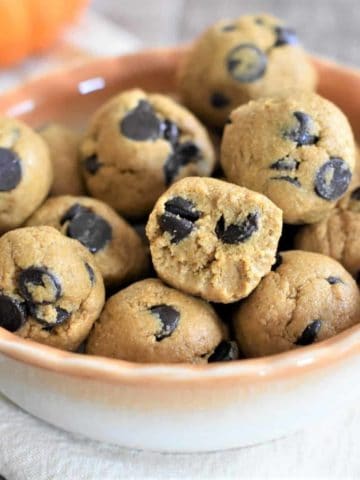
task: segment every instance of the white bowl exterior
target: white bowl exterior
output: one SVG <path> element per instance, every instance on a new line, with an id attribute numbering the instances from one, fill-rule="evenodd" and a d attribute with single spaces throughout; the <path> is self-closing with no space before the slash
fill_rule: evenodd
<path id="1" fill-rule="evenodd" d="M 318 421 L 322 417 L 354 403 L 360 396 L 360 355 L 353 356 L 329 367 L 307 371 L 299 371 L 295 377 L 284 376 L 280 379 L 258 379 L 252 382 L 244 381 L 220 384 L 209 382 L 206 388 L 193 382 L 186 385 L 174 384 L 170 389 L 168 385 L 149 386 L 145 383 L 112 384 L 88 378 L 78 378 L 19 362 L 4 355 L 0 355 L 0 367 L 1 389 L 5 396 L 30 413 L 68 431 L 79 433 L 96 440 L 104 441 L 132 448 L 160 451 L 179 452 L 191 452 L 212 451 L 251 445 L 288 435 Z"/>

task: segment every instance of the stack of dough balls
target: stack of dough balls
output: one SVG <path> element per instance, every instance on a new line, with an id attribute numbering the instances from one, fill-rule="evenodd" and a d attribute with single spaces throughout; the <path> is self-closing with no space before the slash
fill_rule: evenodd
<path id="1" fill-rule="evenodd" d="M 139 363 L 186 363 L 202 365 L 281 353 L 325 340 L 360 322 L 360 297 L 356 279 L 360 280 L 360 162 L 349 121 L 336 105 L 316 93 L 317 73 L 293 30 L 271 15 L 261 14 L 220 21 L 203 33 L 184 53 L 175 76 L 178 86 L 175 97 L 136 88 L 120 91 L 93 112 L 82 132 L 54 121 L 33 129 L 18 120 L 0 117 L 0 327 L 20 337 L 58 348 Z"/>

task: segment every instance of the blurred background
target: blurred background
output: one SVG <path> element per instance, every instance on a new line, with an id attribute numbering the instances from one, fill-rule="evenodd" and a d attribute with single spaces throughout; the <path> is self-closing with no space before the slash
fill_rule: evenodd
<path id="1" fill-rule="evenodd" d="M 138 49 L 177 44 L 190 41 L 209 25 L 220 18 L 235 17 L 245 13 L 269 12 L 283 19 L 291 27 L 295 28 L 304 46 L 312 52 L 354 66 L 360 66 L 360 15 L 359 0 L 158 0 L 0 0 L 0 92 L 15 86 L 31 77 L 63 66 L 85 61 L 94 56 L 124 54 Z"/>

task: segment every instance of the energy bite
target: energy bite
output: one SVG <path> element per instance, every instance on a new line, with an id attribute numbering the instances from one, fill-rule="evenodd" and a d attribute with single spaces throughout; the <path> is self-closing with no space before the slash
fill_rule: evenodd
<path id="1" fill-rule="evenodd" d="M 49 192 L 53 178 L 52 167 L 47 146 L 40 136 L 23 123 L 18 120 L 11 118 L 0 117 L 0 234 L 19 226 L 30 216 L 43 201 Z"/>
<path id="2" fill-rule="evenodd" d="M 149 213 L 157 199 L 171 183 L 183 177 L 193 175 L 206 176 L 212 173 L 215 162 L 214 151 L 206 131 L 197 119 L 188 111 L 166 96 L 155 94 L 147 94 L 141 90 L 135 89 L 124 92 L 110 100 L 95 114 L 81 143 L 82 167 L 87 187 L 92 196 L 101 199 L 126 217 L 141 217 Z"/>
<path id="3" fill-rule="evenodd" d="M 314 223 L 318 221 L 335 206 L 336 202 L 344 195 L 350 184 L 355 163 L 355 146 L 351 128 L 345 116 L 334 104 L 314 93 L 288 92 L 286 95 L 254 101 L 244 105 L 232 112 L 229 124 L 225 127 L 221 150 L 221 164 L 228 180 L 264 194 L 283 210 L 284 222 L 291 224 Z"/>
<path id="4" fill-rule="evenodd" d="M 0 238 L 0 326 L 22 337 L 62 349 L 72 351 L 77 349 L 87 336 L 94 322 L 98 318 L 104 303 L 104 287 L 101 275 L 90 253 L 78 242 L 67 238 L 50 226 L 17 229 L 7 233 Z"/>
<path id="5" fill-rule="evenodd" d="M 110 298 L 106 303 L 105 307 L 99 319 L 95 324 L 86 344 L 86 353 L 138 362 L 194 363 L 199 364 L 205 364 L 209 362 L 233 360 L 237 358 L 238 352 L 236 344 L 228 340 L 226 329 L 211 306 L 202 300 L 194 298 L 164 285 L 159 279 L 148 279 L 133 284 Z"/>
<path id="6" fill-rule="evenodd" d="M 260 280 L 270 269 L 275 260 L 275 254 L 282 227 L 282 213 L 268 198 L 254 192 L 216 179 L 192 177 L 181 180 L 172 186 L 158 200 L 149 218 L 146 230 L 150 243 L 150 248 L 154 266 L 160 278 L 172 286 L 191 294 L 196 295 L 213 302 L 230 303 L 245 297 L 256 287 Z"/>
<path id="7" fill-rule="evenodd" d="M 78 151 L 81 135 L 62 124 L 54 123 L 49 123 L 39 130 L 39 133 L 48 145 L 54 172 L 54 180 L 50 192 L 52 196 L 68 194 L 73 195 L 80 195 L 85 194 L 85 189 L 80 167 L 79 156 Z"/>
<path id="8" fill-rule="evenodd" d="M 273 271 L 267 274 L 253 293 L 241 303 L 234 316 L 234 323 L 236 338 L 243 353 L 250 357 L 269 355 L 282 352 L 329 338 L 354 325 L 360 320 L 360 300 L 358 287 L 353 279 L 337 261 L 320 254 L 298 251 L 288 251 L 280 254 Z"/>
<path id="9" fill-rule="evenodd" d="M 305 53 L 300 46 L 295 31 L 284 26 L 281 20 L 269 15 L 246 15 L 233 20 L 223 20 L 218 22 L 203 33 L 190 49 L 179 71 L 179 89 L 185 104 L 207 123 L 222 127 L 233 109 L 253 99 L 265 96 L 270 96 L 289 88 L 298 88 L 308 91 L 314 90 L 316 85 L 316 74 Z"/>
<path id="10" fill-rule="evenodd" d="M 106 286 L 116 286 L 128 281 L 136 279 L 147 271 L 149 264 L 147 249 L 134 229 L 110 207 L 101 201 L 87 197 L 67 196 L 50 198 L 31 216 L 27 223 L 28 226 L 50 225 L 69 237 L 77 240 L 93 254 L 104 280 Z"/>
<path id="11" fill-rule="evenodd" d="M 339 204 L 337 208 L 332 211 L 320 222 L 312 225 L 304 226 L 297 235 L 295 241 L 296 248 L 303 250 L 322 253 L 331 257 L 339 261 L 360 283 L 360 250 L 359 246 L 360 230 L 360 187 L 357 187 L 344 197 Z"/>

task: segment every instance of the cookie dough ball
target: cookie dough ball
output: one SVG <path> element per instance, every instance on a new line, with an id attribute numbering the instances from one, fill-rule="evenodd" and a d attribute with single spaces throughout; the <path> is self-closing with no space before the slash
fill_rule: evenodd
<path id="1" fill-rule="evenodd" d="M 149 262 L 147 250 L 136 231 L 110 207 L 101 201 L 86 197 L 64 196 L 59 196 L 47 200 L 30 218 L 27 223 L 28 226 L 48 225 L 54 227 L 68 237 L 78 240 L 93 254 L 104 280 L 106 286 L 117 286 L 125 282 L 136 279 L 147 271 Z"/>
<path id="2" fill-rule="evenodd" d="M 308 91 L 314 90 L 316 85 L 316 74 L 305 53 L 300 46 L 295 31 L 284 26 L 281 20 L 269 15 L 250 15 L 231 20 L 220 21 L 207 30 L 194 44 L 187 55 L 179 73 L 179 87 L 184 103 L 204 121 L 220 127 L 224 125 L 230 112 L 240 105 L 263 96 L 271 96 L 288 88 L 297 88 Z"/>
<path id="3" fill-rule="evenodd" d="M 215 179 L 186 178 L 176 183 L 158 200 L 149 218 L 146 232 L 150 242 L 150 248 L 154 266 L 160 278 L 171 285 L 185 292 L 196 295 L 213 302 L 230 303 L 245 297 L 256 287 L 260 280 L 270 269 L 275 260 L 275 254 L 282 227 L 282 215 L 280 210 L 267 198 L 255 192 Z"/>
<path id="4" fill-rule="evenodd" d="M 102 277 L 90 253 L 78 242 L 67 238 L 51 227 L 19 228 L 3 235 L 0 240 L 0 326 L 22 337 L 65 350 L 76 350 L 87 336 L 94 322 L 99 316 L 104 303 L 104 287 Z"/>
<path id="5" fill-rule="evenodd" d="M 99 355 L 137 362 L 191 363 L 204 364 L 215 361 L 230 360 L 237 358 L 237 348 L 235 342 L 228 342 L 226 329 L 211 306 L 202 300 L 197 299 L 166 286 L 161 281 L 154 279 L 148 279 L 132 285 L 113 296 L 108 300 L 99 320 L 95 324 L 87 343 L 86 352 L 90 354 Z"/>
<path id="6" fill-rule="evenodd" d="M 360 283 L 360 250 L 359 246 L 360 230 L 360 186 L 349 194 L 340 202 L 339 207 L 331 212 L 321 222 L 303 227 L 297 235 L 295 241 L 296 248 L 303 250 L 321 253 L 329 256 L 339 261 Z"/>
<path id="7" fill-rule="evenodd" d="M 52 167 L 47 146 L 40 136 L 23 123 L 16 119 L 0 117 L 0 234 L 19 226 L 29 217 L 44 200 L 50 189 L 53 177 Z"/>
<path id="8" fill-rule="evenodd" d="M 350 125 L 343 113 L 332 103 L 313 93 L 294 92 L 280 97 L 255 101 L 241 107 L 231 113 L 231 122 L 225 128 L 222 144 L 221 161 L 226 177 L 232 182 L 263 193 L 283 210 L 284 222 L 291 224 L 314 223 L 318 221 L 335 206 L 336 202 L 344 195 L 350 183 L 355 162 L 355 145 Z"/>
<path id="9" fill-rule="evenodd" d="M 38 132 L 48 145 L 54 173 L 54 179 L 52 187 L 50 191 L 50 195 L 62 195 L 66 194 L 77 195 L 81 195 L 85 193 L 85 189 L 81 172 L 78 151 L 81 135 L 62 124 L 53 123 L 49 123 Z"/>
<path id="10" fill-rule="evenodd" d="M 251 357 L 271 355 L 314 343 L 329 338 L 354 325 L 360 320 L 360 298 L 356 283 L 346 270 L 335 260 L 320 254 L 298 251 L 289 251 L 280 254 L 275 270 L 266 275 L 256 290 L 240 304 L 234 316 L 235 333 L 241 349 L 245 355 Z"/>
<path id="11" fill-rule="evenodd" d="M 205 129 L 191 113 L 164 95 L 148 94 L 140 90 L 131 90 L 122 93 L 111 100 L 96 113 L 81 144 L 82 165 L 88 190 L 96 197 L 104 201 L 126 217 L 141 217 L 149 213 L 155 202 L 171 183 L 186 176 L 207 176 L 211 174 L 215 162 L 214 151 Z"/>

